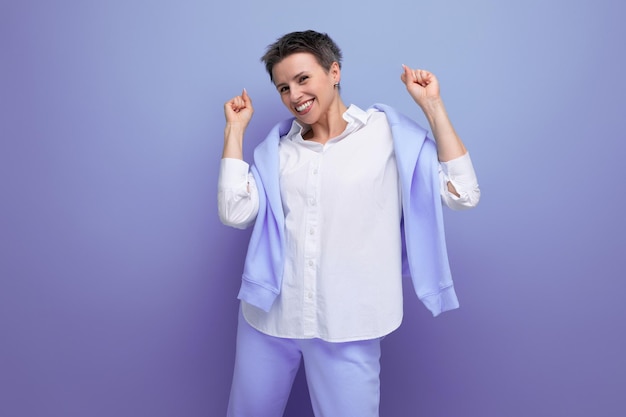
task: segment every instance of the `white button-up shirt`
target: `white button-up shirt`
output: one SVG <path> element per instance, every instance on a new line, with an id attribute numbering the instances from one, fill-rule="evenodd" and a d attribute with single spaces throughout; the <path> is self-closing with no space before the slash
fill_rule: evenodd
<path id="1" fill-rule="evenodd" d="M 385 114 L 373 109 L 366 112 L 352 104 L 343 116 L 348 123 L 344 133 L 323 145 L 302 139 L 308 128 L 295 121 L 289 133 L 281 138 L 279 147 L 280 165 L 280 189 L 285 218 L 285 265 L 281 292 L 268 313 L 244 302 L 242 308 L 245 319 L 259 331 L 273 336 L 293 338 L 316 338 L 336 342 L 370 339 L 386 335 L 398 327 L 402 319 L 402 290 L 400 221 L 402 214 L 400 191 L 391 133 Z M 253 224 L 258 208 L 258 197 L 253 176 L 249 172 L 248 163 L 235 159 L 222 159 L 218 188 L 218 201 L 220 217 L 225 224 L 240 228 Z M 478 186 L 468 154 L 440 165 L 441 194 L 443 202 L 452 208 L 459 209 L 473 206 L 477 200 Z M 447 191 L 447 181 L 454 183 L 460 198 Z"/>

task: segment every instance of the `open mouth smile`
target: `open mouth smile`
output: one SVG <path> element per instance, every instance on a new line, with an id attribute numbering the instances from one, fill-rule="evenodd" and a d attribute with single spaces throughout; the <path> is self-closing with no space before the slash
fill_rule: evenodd
<path id="1" fill-rule="evenodd" d="M 314 100 L 312 99 L 311 99 L 295 107 L 295 109 L 298 113 L 302 113 L 307 111 L 311 106 L 312 105 Z"/>

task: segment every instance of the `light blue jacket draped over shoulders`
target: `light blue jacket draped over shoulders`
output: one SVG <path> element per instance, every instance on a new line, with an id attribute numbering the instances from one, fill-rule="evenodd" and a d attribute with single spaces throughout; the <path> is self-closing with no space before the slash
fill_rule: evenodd
<path id="1" fill-rule="evenodd" d="M 414 121 L 386 105 L 376 104 L 371 107 L 385 113 L 391 129 L 401 188 L 403 219 L 401 224 L 403 237 L 403 275 L 410 276 L 417 296 L 434 316 L 459 306 L 450 271 L 444 232 L 443 212 L 438 174 L 439 164 L 435 142 L 427 136 L 427 131 Z M 238 298 L 268 312 L 281 289 L 284 264 L 284 216 L 280 194 L 279 171 L 279 142 L 281 137 L 289 132 L 294 118 L 279 122 L 254 150 L 254 163 L 251 168 L 259 193 L 259 209 L 250 240 L 245 262 L 242 283 Z"/>

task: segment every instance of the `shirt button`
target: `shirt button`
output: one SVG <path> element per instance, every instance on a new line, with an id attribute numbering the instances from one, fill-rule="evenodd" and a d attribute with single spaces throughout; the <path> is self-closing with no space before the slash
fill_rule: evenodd
<path id="1" fill-rule="evenodd" d="M 314 264 L 315 263 L 311 260 L 310 261 L 309 259 L 308 264 L 311 268 Z"/>
<path id="2" fill-rule="evenodd" d="M 310 203 L 312 206 L 316 206 L 316 201 L 315 199 L 312 199 L 311 198 Z"/>
<path id="3" fill-rule="evenodd" d="M 316 175 L 318 174 L 318 169 L 316 168 L 313 170 L 313 174 Z"/>
<path id="4" fill-rule="evenodd" d="M 314 235 L 314 228 L 310 228 L 309 233 L 310 235 Z"/>
<path id="5" fill-rule="evenodd" d="M 313 294 L 310 292 L 307 293 L 307 298 L 310 299 L 314 298 L 313 297 Z"/>

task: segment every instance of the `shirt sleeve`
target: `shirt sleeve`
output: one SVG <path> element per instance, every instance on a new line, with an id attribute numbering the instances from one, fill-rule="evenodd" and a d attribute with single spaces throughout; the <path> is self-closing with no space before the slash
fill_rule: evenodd
<path id="1" fill-rule="evenodd" d="M 241 160 L 232 158 L 222 158 L 220 165 L 218 184 L 218 212 L 220 220 L 225 225 L 241 229 L 248 227 L 255 221 L 259 206 L 258 192 L 253 175 L 249 171 L 249 165 L 245 162 Z"/>
<path id="2" fill-rule="evenodd" d="M 477 179 L 469 153 L 465 153 L 464 155 L 446 162 L 440 162 L 439 167 L 440 190 L 443 203 L 453 210 L 460 210 L 472 208 L 478 204 L 480 197 L 480 191 Z M 449 191 L 447 185 L 450 181 L 459 194 L 458 197 Z"/>

